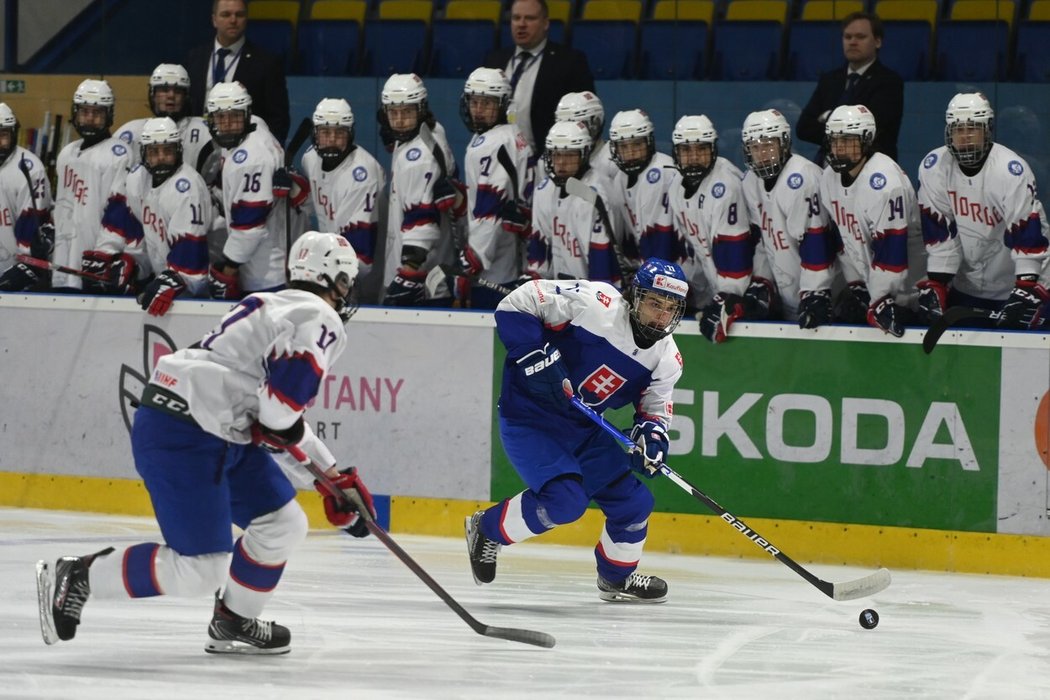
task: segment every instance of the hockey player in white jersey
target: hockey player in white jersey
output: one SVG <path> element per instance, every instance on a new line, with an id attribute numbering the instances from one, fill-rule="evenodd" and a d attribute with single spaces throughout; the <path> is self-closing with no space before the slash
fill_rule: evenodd
<path id="1" fill-rule="evenodd" d="M 616 113 L 610 125 L 609 140 L 613 159 L 619 170 L 614 177 L 614 205 L 620 204 L 620 218 L 626 223 L 621 243 L 625 255 L 637 264 L 651 257 L 672 260 L 681 259 L 680 251 L 675 250 L 675 238 L 667 188 L 673 172 L 673 161 L 667 154 L 656 152 L 654 129 L 651 118 L 639 108 Z"/>
<path id="2" fill-rule="evenodd" d="M 316 106 L 312 116 L 313 128 L 313 147 L 302 156 L 303 173 L 310 184 L 310 201 L 320 228 L 338 232 L 349 241 L 358 255 L 359 273 L 362 277 L 370 271 L 374 259 L 379 217 L 379 198 L 385 186 L 385 173 L 374 157 L 366 150 L 355 143 L 354 116 L 350 103 L 340 98 L 323 98 Z"/>
<path id="3" fill-rule="evenodd" d="M 386 241 L 383 304 L 393 306 L 447 305 L 452 298 L 428 298 L 426 279 L 433 270 L 454 263 L 453 239 L 455 227 L 466 228 L 466 188 L 456 177 L 455 161 L 443 127 L 434 118 L 429 108 L 427 87 L 416 74 L 394 74 L 385 83 L 381 93 L 381 107 L 377 115 L 381 133 L 392 150 L 391 179 Z M 430 130 L 433 145 L 429 145 L 419 134 L 423 124 Z"/>
<path id="4" fill-rule="evenodd" d="M 109 216 L 98 250 L 108 254 L 126 253 L 134 257 L 143 292 L 138 297 L 143 309 L 156 316 L 164 315 L 179 295 L 203 296 L 207 293 L 208 255 L 207 233 L 212 219 L 211 198 L 206 185 L 200 175 L 182 160 L 182 134 L 176 123 L 168 117 L 148 119 L 139 132 L 140 162 L 127 176 L 122 199 L 126 211 L 123 217 Z"/>
<path id="5" fill-rule="evenodd" d="M 688 285 L 679 266 L 652 258 L 641 266 L 623 296 L 607 283 L 536 280 L 523 285 L 504 298 L 495 314 L 497 333 L 507 352 L 498 407 L 500 435 L 506 455 L 527 486 L 525 490 L 466 519 L 466 537 L 473 577 L 479 585 L 494 581 L 499 549 L 580 519 L 592 499 L 606 517 L 595 552 L 599 598 L 609 602 L 664 602 L 668 588 L 665 580 L 636 572 L 646 539 L 648 520 L 654 505 L 653 495 L 631 471 L 653 478 L 668 453 L 673 390 L 682 372 L 682 358 L 671 335 L 684 313 Z M 642 449 L 627 455 L 616 440 L 572 406 L 568 398 L 574 394 L 599 413 L 633 404 L 636 412 L 631 437 Z"/>
<path id="6" fill-rule="evenodd" d="M 149 542 L 36 564 L 42 636 L 47 644 L 74 639 L 88 596 L 105 600 L 161 596 L 202 597 L 218 590 L 204 650 L 211 653 L 278 654 L 290 652 L 290 630 L 285 626 L 257 619 L 281 579 L 287 559 L 307 535 L 307 518 L 295 499 L 296 490 L 274 457 L 290 470 L 306 471 L 283 450 L 293 444 L 300 448 L 345 490 L 355 489 L 374 516 L 373 500 L 354 468 L 337 471 L 335 458 L 304 421 L 303 412 L 348 342 L 344 325 L 352 310 L 347 301 L 357 272 L 357 258 L 350 244 L 336 234 L 308 232 L 294 243 L 289 269 L 290 289 L 250 295 L 237 305 L 200 342 L 159 359 L 135 416 L 131 437 L 135 466 L 149 492 L 164 543 Z M 358 513 L 344 511 L 324 492 L 324 508 L 330 523 L 361 537 L 368 532 Z M 233 523 L 244 532 L 234 541 L 230 531 Z"/>
<path id="7" fill-rule="evenodd" d="M 88 79 L 80 83 L 74 94 L 70 121 L 81 137 L 65 146 L 57 156 L 56 167 L 58 179 L 55 196 L 54 219 L 56 239 L 52 262 L 68 267 L 79 268 L 88 273 L 105 277 L 110 280 L 107 284 L 88 280 L 67 273 L 57 272 L 52 275 L 52 286 L 57 289 L 88 291 L 98 293 L 124 293 L 134 276 L 133 263 L 130 257 L 110 256 L 95 250 L 99 241 L 105 207 L 115 179 L 124 177 L 130 162 L 130 153 L 126 144 L 110 135 L 113 118 L 114 94 L 107 81 Z"/>
<path id="8" fill-rule="evenodd" d="M 51 188 L 42 162 L 34 153 L 18 145 L 19 123 L 13 111 L 6 103 L 0 102 L 0 291 L 23 291 L 46 285 L 46 278 L 38 269 L 16 261 L 16 255 L 25 254 L 48 261 L 54 245 L 55 232 L 51 219 Z"/>
<path id="9" fill-rule="evenodd" d="M 1031 168 L 1016 152 L 994 141 L 994 110 L 982 93 L 960 93 L 951 98 L 946 113 L 945 145 L 933 150 L 923 159 L 920 169 L 918 199 L 927 254 L 928 280 L 918 283 L 920 314 L 929 322 L 939 317 L 950 304 L 1003 310 L 997 325 L 1013 328 L 1033 328 L 1042 324 L 1049 295 L 1041 280 L 1045 273 L 1048 254 L 1048 223 Z"/>
<path id="10" fill-rule="evenodd" d="M 759 320 L 768 319 L 777 308 L 775 286 L 755 269 L 754 253 L 757 242 L 752 233 L 742 182 L 744 174 L 729 161 L 718 154 L 718 135 L 714 125 L 706 115 L 687 115 L 678 120 L 672 133 L 672 158 L 678 173 L 669 186 L 670 205 L 677 239 L 685 257 L 685 268 L 694 294 L 708 289 L 713 298 L 703 306 L 700 318 L 700 331 L 709 340 L 716 343 L 724 341 L 733 323 L 740 318 Z"/>
<path id="11" fill-rule="evenodd" d="M 845 267 L 860 278 L 851 281 L 854 287 L 863 283 L 870 300 L 866 315 L 868 324 L 897 337 L 903 336 L 905 323 L 910 313 L 897 305 L 896 297 L 911 288 L 924 268 L 923 261 L 909 254 L 909 242 L 921 240 L 915 192 L 908 177 L 891 158 L 873 150 L 877 126 L 874 115 L 864 105 L 842 105 L 832 111 L 825 123 L 827 164 L 821 179 L 821 202 L 840 233 Z"/>
<path id="12" fill-rule="evenodd" d="M 533 234 L 528 243 L 528 271 L 533 277 L 560 280 L 584 279 L 603 282 L 620 287 L 621 275 L 606 226 L 596 207 L 586 200 L 566 193 L 565 184 L 570 177 L 576 177 L 596 191 L 599 197 L 606 198 L 606 183 L 598 171 L 589 166 L 591 138 L 586 123 L 567 121 L 555 123 L 547 133 L 543 158 L 547 176 L 539 184 L 534 192 L 532 215 Z"/>
<path id="13" fill-rule="evenodd" d="M 809 160 L 791 152 L 791 126 L 778 110 L 768 109 L 750 113 L 745 119 L 741 134 L 748 171 L 743 181 L 752 227 L 758 229 L 764 254 L 769 265 L 785 318 L 798 321 L 800 328 L 815 328 L 832 322 L 831 283 L 836 270 L 835 262 L 841 245 L 820 202 L 820 168 Z"/>
<path id="14" fill-rule="evenodd" d="M 467 78 L 460 104 L 460 113 L 465 125 L 474 135 L 467 148 L 464 162 L 465 180 L 468 196 L 468 244 L 459 254 L 461 267 L 469 278 L 479 277 L 497 285 L 513 286 L 524 271 L 523 247 L 531 229 L 532 172 L 529 163 L 531 152 L 526 140 L 515 125 L 507 124 L 507 112 L 512 90 L 503 70 L 479 67 Z M 503 295 L 475 282 L 470 289 L 470 303 L 473 308 L 494 309 Z M 501 160 L 501 150 L 512 167 L 513 172 L 508 172 Z"/>
<path id="15" fill-rule="evenodd" d="M 214 141 L 222 150 L 222 201 L 229 232 L 221 258 L 213 263 L 209 271 L 209 292 L 214 299 L 238 299 L 246 292 L 274 290 L 284 286 L 288 233 L 295 237 L 301 229 L 300 207 L 309 196 L 309 186 L 305 179 L 297 175 L 293 179 L 283 168 L 283 149 L 271 132 L 256 127 L 251 121 L 251 97 L 240 81 L 218 83 L 209 92 L 206 105 L 207 121 Z M 285 197 L 291 198 L 287 204 L 281 200 Z"/>

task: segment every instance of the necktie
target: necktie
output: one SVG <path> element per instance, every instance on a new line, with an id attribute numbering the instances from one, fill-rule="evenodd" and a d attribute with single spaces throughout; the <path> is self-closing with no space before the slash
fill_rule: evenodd
<path id="1" fill-rule="evenodd" d="M 842 104 L 853 104 L 855 91 L 861 77 L 860 73 L 850 73 L 848 76 L 845 89 L 842 98 Z"/>
<path id="2" fill-rule="evenodd" d="M 226 48 L 221 48 L 216 51 L 216 57 L 213 69 L 213 84 L 218 84 L 224 81 L 227 72 L 226 59 L 232 52 Z"/>
<path id="3" fill-rule="evenodd" d="M 529 63 L 533 55 L 527 51 L 523 51 L 517 55 L 518 63 L 512 76 L 511 81 L 512 93 L 514 91 L 526 67 Z"/>

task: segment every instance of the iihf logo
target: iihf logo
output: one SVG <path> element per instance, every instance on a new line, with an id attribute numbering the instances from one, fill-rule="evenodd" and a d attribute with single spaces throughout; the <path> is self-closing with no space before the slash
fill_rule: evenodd
<path id="1" fill-rule="evenodd" d="M 935 153 L 931 153 L 923 160 L 923 166 L 925 169 L 929 169 L 933 167 L 936 163 L 938 159 L 937 155 Z"/>
<path id="2" fill-rule="evenodd" d="M 647 176 L 648 183 L 655 183 L 659 181 L 661 176 L 660 170 L 657 168 L 653 168 L 648 171 Z"/>
<path id="3" fill-rule="evenodd" d="M 787 181 L 788 186 L 792 189 L 796 190 L 800 188 L 803 184 L 803 176 L 799 173 L 792 173 L 789 177 Z"/>
<path id="4" fill-rule="evenodd" d="M 1016 176 L 1020 176 L 1024 172 L 1024 168 L 1020 162 L 1016 160 L 1013 160 L 1008 163 L 1008 168 L 1009 172 Z"/>
<path id="5" fill-rule="evenodd" d="M 881 190 L 887 184 L 887 180 L 885 176 L 881 173 L 874 173 L 870 178 L 869 183 L 872 189 L 877 190 Z"/>
<path id="6" fill-rule="evenodd" d="M 725 193 L 725 185 L 720 182 L 715 184 L 712 188 L 711 193 L 714 198 L 721 198 Z"/>
<path id="7" fill-rule="evenodd" d="M 419 148 L 413 147 L 407 151 L 406 156 L 407 160 L 411 161 L 415 161 L 419 159 L 421 155 L 421 152 Z"/>

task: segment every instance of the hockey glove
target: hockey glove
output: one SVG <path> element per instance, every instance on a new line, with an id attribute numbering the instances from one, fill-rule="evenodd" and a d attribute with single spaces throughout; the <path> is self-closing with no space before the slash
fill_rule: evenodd
<path id="1" fill-rule="evenodd" d="M 451 177 L 443 177 L 436 180 L 433 186 L 433 202 L 440 212 L 449 212 L 457 219 L 463 218 L 466 214 L 467 190 L 463 183 Z"/>
<path id="2" fill-rule="evenodd" d="M 754 276 L 744 295 L 745 318 L 755 320 L 765 320 L 776 316 L 779 302 L 774 285 L 771 281 L 761 277 Z"/>
<path id="3" fill-rule="evenodd" d="M 997 325 L 1001 327 L 1020 329 L 1029 329 L 1037 327 L 1041 320 L 1044 306 L 1050 298 L 1050 292 L 1039 283 L 1036 275 L 1022 275 L 1017 277 L 1014 288 L 1001 308 L 1001 312 Z"/>
<path id="4" fill-rule="evenodd" d="M 647 420 L 636 423 L 631 430 L 630 439 L 638 445 L 638 449 L 634 450 L 630 453 L 631 466 L 632 470 L 649 478 L 655 477 L 659 472 L 660 467 L 663 463 L 669 449 L 669 442 L 666 430 L 663 425 L 656 421 Z"/>
<path id="5" fill-rule="evenodd" d="M 928 324 L 932 323 L 942 316 L 947 307 L 948 287 L 943 281 L 927 279 L 919 281 L 916 285 L 918 292 L 918 314 L 921 320 Z"/>
<path id="6" fill-rule="evenodd" d="M 186 285 L 181 276 L 173 270 L 168 269 L 163 271 L 147 284 L 143 292 L 138 298 L 141 307 L 153 316 L 163 316 L 170 308 L 175 298 L 186 289 Z"/>
<path id="7" fill-rule="evenodd" d="M 475 251 L 467 245 L 458 255 L 458 264 L 463 273 L 471 277 L 476 276 L 482 272 L 484 268 L 481 260 Z"/>
<path id="8" fill-rule="evenodd" d="M 730 328 L 734 322 L 744 316 L 745 309 L 743 298 L 737 295 L 718 293 L 713 299 L 701 312 L 700 329 L 703 336 L 713 343 L 719 343 L 724 342 L 728 335 Z"/>
<path id="9" fill-rule="evenodd" d="M 135 276 L 136 264 L 133 258 L 126 254 L 112 254 L 97 250 L 83 251 L 81 269 L 84 273 L 107 278 L 106 282 L 86 277 L 83 278 L 83 288 L 85 292 L 100 294 L 115 294 L 120 295 L 128 293 Z"/>
<path id="10" fill-rule="evenodd" d="M 40 279 L 39 274 L 35 269 L 21 262 L 19 262 L 6 270 L 0 277 L 0 291 L 10 291 L 14 292 L 23 291 L 30 289 L 36 285 Z"/>
<path id="11" fill-rule="evenodd" d="M 868 324 L 896 337 L 902 337 L 904 333 L 904 327 L 897 318 L 898 312 L 892 296 L 885 296 L 871 305 L 867 313 L 867 320 Z"/>
<path id="12" fill-rule="evenodd" d="M 306 427 L 302 415 L 288 428 L 281 430 L 272 429 L 259 422 L 253 423 L 251 427 L 251 435 L 252 443 L 273 454 L 279 453 L 286 450 L 290 445 L 296 445 L 302 441 L 306 433 Z"/>
<path id="13" fill-rule="evenodd" d="M 290 205 L 297 208 L 301 206 L 310 194 L 310 187 L 309 182 L 304 176 L 293 169 L 280 168 L 274 171 L 272 182 L 272 191 L 274 199 L 287 198 Z"/>
<path id="14" fill-rule="evenodd" d="M 831 321 L 831 295 L 830 290 L 813 290 L 802 292 L 799 304 L 798 324 L 800 329 L 814 329 L 822 325 L 828 325 Z"/>
<path id="15" fill-rule="evenodd" d="M 55 228 L 53 224 L 49 223 L 45 223 L 40 225 L 35 236 L 32 239 L 30 243 L 30 256 L 44 260 L 49 260 L 53 251 L 55 243 Z"/>
<path id="16" fill-rule="evenodd" d="M 559 407 L 565 406 L 572 395 L 571 383 L 559 349 L 547 343 L 544 347 L 533 351 L 515 361 L 527 393 L 538 402 Z"/>
<path id="17" fill-rule="evenodd" d="M 839 294 L 834 310 L 834 318 L 840 322 L 859 325 L 867 322 L 868 310 L 871 305 L 870 295 L 864 282 L 850 282 Z"/>
<path id="18" fill-rule="evenodd" d="M 238 270 L 234 269 L 231 273 L 225 270 L 225 265 L 216 264 L 212 265 L 209 271 L 208 285 L 209 293 L 212 299 L 233 300 L 240 299 L 242 294 L 240 286 Z"/>
<path id="19" fill-rule="evenodd" d="M 315 488 L 321 494 L 326 517 L 331 524 L 337 527 L 345 528 L 348 533 L 356 537 L 364 537 L 369 534 L 367 526 L 352 498 L 348 496 L 341 499 L 333 495 L 319 482 L 315 482 Z M 344 492 L 355 490 L 374 521 L 377 516 L 373 498 L 361 480 L 355 467 L 351 467 L 340 472 L 331 482 Z"/>
<path id="20" fill-rule="evenodd" d="M 383 300 L 383 305 L 404 307 L 419 306 L 426 300 L 426 292 L 425 283 L 428 273 L 408 267 L 401 267 L 397 271 L 395 276 L 388 287 Z"/>
<path id="21" fill-rule="evenodd" d="M 522 203 L 507 199 L 502 205 L 499 213 L 503 230 L 525 241 L 531 236 L 531 210 Z"/>

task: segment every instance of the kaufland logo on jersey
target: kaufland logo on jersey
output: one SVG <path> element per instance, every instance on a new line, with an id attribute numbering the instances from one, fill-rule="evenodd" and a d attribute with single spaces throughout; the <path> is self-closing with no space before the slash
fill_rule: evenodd
<path id="1" fill-rule="evenodd" d="M 688 291 L 688 285 L 684 282 L 675 278 L 659 274 L 655 276 L 653 284 L 654 289 L 661 290 L 678 296 L 685 297 Z"/>

